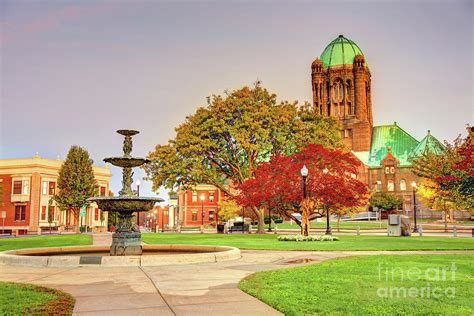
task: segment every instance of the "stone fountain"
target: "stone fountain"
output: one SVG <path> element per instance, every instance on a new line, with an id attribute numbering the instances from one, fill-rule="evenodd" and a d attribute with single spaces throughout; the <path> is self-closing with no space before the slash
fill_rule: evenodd
<path id="1" fill-rule="evenodd" d="M 162 202 L 164 199 L 148 197 L 140 197 L 137 193 L 132 190 L 133 176 L 132 168 L 141 166 L 151 161 L 144 158 L 131 157 L 132 147 L 132 137 L 140 132 L 133 130 L 118 130 L 117 133 L 124 136 L 123 149 L 124 154 L 120 157 L 115 157 L 105 158 L 104 161 L 118 167 L 123 168 L 122 188 L 118 196 L 101 196 L 90 198 L 89 201 L 97 203 L 98 207 L 103 211 L 118 213 L 119 223 L 112 236 L 112 244 L 110 248 L 110 256 L 117 256 L 142 255 L 141 234 L 138 227 L 133 219 L 133 214 L 136 213 L 149 211 L 153 208 L 156 202 Z"/>

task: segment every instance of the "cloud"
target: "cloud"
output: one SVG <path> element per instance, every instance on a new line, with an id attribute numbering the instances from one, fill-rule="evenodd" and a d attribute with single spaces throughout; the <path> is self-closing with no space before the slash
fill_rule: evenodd
<path id="1" fill-rule="evenodd" d="M 19 22 L 14 20 L 10 21 L 4 21 L 2 31 L 0 34 L 0 43 L 10 43 L 27 39 L 33 36 L 54 30 L 64 25 L 80 21 L 90 17 L 104 14 L 111 11 L 112 7 L 112 3 L 103 3 L 94 5 L 88 4 L 73 4 L 51 9 L 29 21 L 23 22 Z"/>

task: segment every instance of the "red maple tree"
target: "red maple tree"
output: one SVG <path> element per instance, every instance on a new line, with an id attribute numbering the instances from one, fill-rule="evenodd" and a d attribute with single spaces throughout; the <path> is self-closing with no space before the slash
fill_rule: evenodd
<path id="1" fill-rule="evenodd" d="M 241 192 L 236 198 L 237 203 L 242 206 L 246 206 L 270 209 L 277 213 L 284 214 L 294 220 L 302 229 L 301 233 L 308 236 L 309 228 L 309 220 L 318 217 L 327 210 L 332 213 L 342 209 L 359 207 L 366 205 L 369 194 L 368 187 L 362 182 L 356 179 L 357 168 L 360 164 L 359 160 L 350 153 L 325 148 L 320 145 L 313 144 L 298 153 L 288 156 L 273 156 L 269 162 L 260 163 L 255 173 L 255 177 L 247 180 L 236 188 Z M 302 177 L 300 171 L 304 165 L 308 168 L 308 174 L 306 184 L 308 199 L 304 200 L 302 184 Z M 294 212 L 302 214 L 301 220 L 292 215 Z"/>

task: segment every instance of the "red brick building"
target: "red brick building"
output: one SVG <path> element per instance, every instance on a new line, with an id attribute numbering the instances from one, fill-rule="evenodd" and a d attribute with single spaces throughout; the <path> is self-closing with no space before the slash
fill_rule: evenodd
<path id="1" fill-rule="evenodd" d="M 427 150 L 438 152 L 444 151 L 444 146 L 429 132 L 421 141 L 417 140 L 395 123 L 389 125 L 373 126 L 371 86 L 371 73 L 365 56 L 357 44 L 340 34 L 323 51 L 320 57 L 316 58 L 311 65 L 311 74 L 313 98 L 313 106 L 316 112 L 323 116 L 330 116 L 336 118 L 341 127 L 341 135 L 346 146 L 363 164 L 356 176 L 377 192 L 392 192 L 402 197 L 404 202 L 403 209 L 408 210 L 413 210 L 413 193 L 411 183 L 420 181 L 411 171 L 411 164 L 410 159 L 419 155 Z"/>
<path id="2" fill-rule="evenodd" d="M 198 226 L 204 224 L 204 225 L 218 222 L 217 209 L 218 211 L 218 203 L 224 196 L 224 192 L 214 186 L 205 184 L 199 184 L 192 190 L 179 190 L 178 193 L 176 213 L 182 226 Z"/>
<path id="3" fill-rule="evenodd" d="M 47 212 L 49 201 L 56 192 L 58 173 L 63 161 L 43 158 L 38 155 L 28 158 L 0 159 L 0 232 L 24 234 L 31 232 L 37 232 L 38 228 L 49 229 L 50 225 Z M 105 229 L 107 222 L 106 212 L 103 217 L 100 210 L 94 204 L 87 208 L 85 215 L 80 217 L 80 224 L 90 227 L 95 230 Z M 52 207 L 52 220 L 51 225 L 53 229 L 75 226 L 75 220 L 70 211 L 60 211 L 54 201 Z M 94 166 L 94 173 L 99 185 L 98 195 L 106 195 L 109 191 L 109 181 L 111 174 L 108 168 Z M 4 213 L 5 217 L 1 218 Z"/>

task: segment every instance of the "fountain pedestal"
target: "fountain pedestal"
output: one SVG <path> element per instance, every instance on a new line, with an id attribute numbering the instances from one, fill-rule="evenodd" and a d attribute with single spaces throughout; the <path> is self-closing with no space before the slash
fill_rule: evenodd
<path id="1" fill-rule="evenodd" d="M 141 234 L 138 228 L 133 221 L 133 213 L 127 212 L 119 213 L 119 224 L 116 229 L 116 230 L 112 235 L 112 244 L 110 250 L 110 255 L 113 256 L 138 255 L 142 254 L 141 238 Z"/>
<path id="2" fill-rule="evenodd" d="M 110 248 L 110 255 L 113 256 L 142 255 L 141 236 L 141 232 L 115 232 L 112 236 L 112 244 Z"/>

